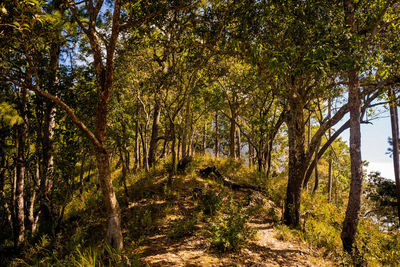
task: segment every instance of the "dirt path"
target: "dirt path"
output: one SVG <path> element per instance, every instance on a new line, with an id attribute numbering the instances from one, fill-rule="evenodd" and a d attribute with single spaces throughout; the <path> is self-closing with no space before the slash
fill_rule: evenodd
<path id="1" fill-rule="evenodd" d="M 198 236 L 194 236 L 174 241 L 162 234 L 154 236 L 150 239 L 148 245 L 142 248 L 143 252 L 142 262 L 144 266 L 332 266 L 333 263 L 314 255 L 314 252 L 303 245 L 279 240 L 275 237 L 278 232 L 268 223 L 253 222 L 249 225 L 257 231 L 256 238 L 238 251 L 234 252 L 217 254 L 209 249 L 209 245 L 207 241 Z"/>

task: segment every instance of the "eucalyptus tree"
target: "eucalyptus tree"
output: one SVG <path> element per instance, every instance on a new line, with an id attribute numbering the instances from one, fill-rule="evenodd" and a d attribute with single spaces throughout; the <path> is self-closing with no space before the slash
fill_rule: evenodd
<path id="1" fill-rule="evenodd" d="M 345 251 L 352 254 L 359 254 L 355 243 L 355 239 L 361 204 L 362 186 L 363 175 L 362 174 L 360 121 L 361 104 L 360 93 L 360 81 L 359 76 L 362 69 L 363 63 L 368 58 L 367 49 L 374 49 L 375 36 L 379 33 L 380 29 L 385 28 L 385 15 L 394 5 L 396 1 L 375 1 L 357 6 L 353 0 L 343 0 L 345 33 L 350 37 L 345 39 L 347 47 L 344 51 L 346 56 L 349 60 L 347 67 L 347 71 L 349 91 L 349 99 L 348 103 L 350 112 L 350 143 L 351 165 L 352 177 L 348 204 L 341 237 Z M 377 64 L 372 61 L 372 65 Z"/>

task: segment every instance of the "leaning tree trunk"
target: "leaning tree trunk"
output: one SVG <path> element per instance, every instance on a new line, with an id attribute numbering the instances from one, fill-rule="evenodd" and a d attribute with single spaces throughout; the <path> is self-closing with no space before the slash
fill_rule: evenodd
<path id="1" fill-rule="evenodd" d="M 397 204 L 398 213 L 399 221 L 399 226 L 400 224 L 400 182 L 399 149 L 399 136 L 398 121 L 397 102 L 395 97 L 395 93 L 393 88 L 392 86 L 389 90 L 389 99 L 391 100 L 390 107 L 391 122 L 392 134 L 392 144 L 393 160 L 395 179 L 396 186 Z"/>
<path id="2" fill-rule="evenodd" d="M 25 221 L 24 204 L 24 193 L 25 171 L 25 154 L 26 142 L 28 126 L 28 116 L 27 118 L 28 106 L 29 90 L 24 88 L 20 88 L 21 108 L 21 117 L 23 118 L 23 122 L 17 126 L 17 153 L 16 164 L 15 199 L 15 211 L 14 242 L 16 246 L 20 244 L 24 241 L 25 226 L 24 219 Z"/>
<path id="3" fill-rule="evenodd" d="M 348 71 L 349 87 L 349 99 L 348 99 L 350 115 L 350 146 L 351 168 L 351 183 L 348 204 L 342 230 L 341 237 L 344 250 L 352 255 L 357 254 L 357 248 L 355 243 L 355 239 L 359 217 L 361 204 L 362 188 L 362 171 L 361 148 L 360 117 L 361 110 L 360 91 L 360 87 L 358 75 L 355 66 L 351 66 Z M 353 34 L 356 32 L 356 28 L 354 14 L 354 4 L 353 0 L 344 0 L 345 20 L 346 26 L 350 27 Z"/>
<path id="4" fill-rule="evenodd" d="M 305 173 L 306 170 L 304 146 L 305 142 L 305 133 L 303 109 L 303 103 L 296 89 L 294 89 L 289 100 L 289 110 L 287 118 L 289 145 L 289 173 L 283 220 L 286 225 L 296 228 L 300 227 L 300 205 L 302 186 Z"/>

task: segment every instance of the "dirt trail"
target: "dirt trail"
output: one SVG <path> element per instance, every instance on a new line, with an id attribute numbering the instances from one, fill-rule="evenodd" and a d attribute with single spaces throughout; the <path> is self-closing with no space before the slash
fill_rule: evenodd
<path id="1" fill-rule="evenodd" d="M 257 222 L 253 221 L 250 225 L 252 228 L 257 230 L 256 238 L 238 251 L 227 253 L 216 253 L 210 250 L 207 241 L 198 236 L 194 236 L 174 241 L 162 234 L 151 237 L 146 246 L 142 248 L 143 252 L 142 262 L 144 266 L 333 266 L 332 262 L 323 259 L 310 250 L 303 245 L 280 240 L 276 239 L 277 230 L 272 227 L 270 223 Z"/>

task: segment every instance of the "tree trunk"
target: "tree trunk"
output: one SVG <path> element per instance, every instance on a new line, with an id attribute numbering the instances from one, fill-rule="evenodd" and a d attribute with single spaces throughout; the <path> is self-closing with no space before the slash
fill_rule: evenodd
<path id="1" fill-rule="evenodd" d="M 29 90 L 24 88 L 19 88 L 19 93 L 21 101 L 21 117 L 23 118 L 23 122 L 17 126 L 17 151 L 16 168 L 15 191 L 15 224 L 14 228 L 15 232 L 14 238 L 14 242 L 16 246 L 20 244 L 24 241 L 25 226 L 24 219 L 25 221 L 24 204 L 24 193 L 25 171 L 25 156 L 26 142 L 28 126 L 28 118 L 27 114 L 28 110 L 28 106 Z"/>
<path id="2" fill-rule="evenodd" d="M 241 129 L 237 128 L 237 158 L 240 159 L 241 159 L 241 139 L 240 130 Z"/>
<path id="3" fill-rule="evenodd" d="M 158 139 L 159 128 L 160 112 L 160 106 L 157 100 L 156 101 L 154 108 L 153 120 L 152 127 L 152 131 L 150 143 L 149 154 L 148 162 L 150 167 L 152 167 L 155 163 L 156 159 L 156 155 Z"/>
<path id="4" fill-rule="evenodd" d="M 319 143 L 315 152 L 315 169 L 314 167 L 315 173 L 315 181 L 313 191 L 314 194 L 317 190 L 319 185 L 319 178 L 318 165 L 318 161 L 319 159 L 318 154 L 320 145 Z"/>
<path id="5" fill-rule="evenodd" d="M 392 142 L 393 162 L 395 178 L 396 188 L 397 201 L 397 205 L 399 221 L 399 226 L 400 224 L 400 177 L 399 154 L 399 139 L 398 118 L 397 105 L 395 93 L 393 88 L 392 86 L 389 90 L 389 99 L 391 100 L 390 107 L 391 122 L 392 136 Z"/>
<path id="6" fill-rule="evenodd" d="M 12 233 L 14 232 L 13 227 L 12 214 L 9 206 L 7 202 L 7 200 L 4 189 L 6 175 L 5 175 L 7 168 L 6 163 L 5 156 L 6 155 L 2 154 L 1 159 L 1 168 L 3 168 L 3 169 L 0 173 L 0 205 L 4 208 L 5 216 L 1 216 L 0 218 L 2 219 L 6 219 L 10 227 Z M 2 227 L 2 229 L 6 229 L 4 227 L 5 222 L 0 224 L 0 227 Z"/>
<path id="7" fill-rule="evenodd" d="M 207 131 L 206 122 L 204 122 L 203 130 L 202 141 L 202 154 L 205 155 L 206 151 L 206 147 L 207 147 L 206 143 L 207 137 L 206 139 L 207 135 Z"/>
<path id="8" fill-rule="evenodd" d="M 287 118 L 287 122 L 289 143 L 289 173 L 283 220 L 286 225 L 296 228 L 300 227 L 300 205 L 302 185 L 306 169 L 304 148 L 305 142 L 305 131 L 303 109 L 303 102 L 296 89 L 293 89 L 289 101 L 289 110 Z"/>
<path id="9" fill-rule="evenodd" d="M 40 179 L 39 164 L 37 161 L 35 168 L 35 172 L 32 176 L 32 191 L 31 195 L 29 199 L 28 212 L 28 219 L 30 226 L 31 236 L 33 236 L 36 230 L 39 216 L 35 216 L 34 211 L 34 207 L 36 199 L 36 192 L 39 191 L 40 183 Z M 36 182 L 33 181 L 35 180 Z"/>
<path id="10" fill-rule="evenodd" d="M 267 146 L 267 151 L 265 151 L 265 154 L 264 159 L 267 164 L 267 168 L 266 173 L 267 177 L 270 177 L 271 166 L 272 158 L 272 151 L 273 141 L 273 137 L 271 137 L 269 141 L 268 139 Z M 265 167 L 265 164 L 264 165 Z"/>
<path id="11" fill-rule="evenodd" d="M 253 166 L 254 153 L 254 149 L 250 142 L 248 142 L 248 160 L 249 160 L 248 164 L 249 168 L 252 168 Z"/>
<path id="12" fill-rule="evenodd" d="M 236 159 L 235 146 L 235 138 L 236 128 L 236 124 L 234 116 L 234 112 L 232 110 L 232 117 L 230 120 L 230 137 L 229 154 L 231 159 Z"/>
<path id="13" fill-rule="evenodd" d="M 215 157 L 218 158 L 219 154 L 219 137 L 218 139 L 219 132 L 219 128 L 218 115 L 218 111 L 216 111 L 215 118 Z"/>
<path id="14" fill-rule="evenodd" d="M 176 174 L 176 165 L 177 161 L 176 148 L 176 132 L 174 123 L 171 122 L 171 136 L 172 140 L 171 149 L 171 157 L 172 155 L 171 164 L 172 165 L 171 168 L 170 173 L 168 179 L 168 184 L 171 185 L 172 183 L 172 176 Z"/>
<path id="15" fill-rule="evenodd" d="M 83 151 L 81 160 L 80 175 L 80 194 L 82 194 L 83 193 L 84 179 L 85 164 L 87 157 L 86 153 L 84 152 Z"/>
<path id="16" fill-rule="evenodd" d="M 332 158 L 332 152 L 329 158 L 328 177 L 328 201 L 331 202 L 332 198 L 332 169 L 333 165 Z M 331 115 L 332 101 L 330 97 L 328 100 L 328 119 L 332 118 L 331 117 Z M 328 140 L 331 138 L 332 134 L 331 126 L 328 131 Z"/>
<path id="17" fill-rule="evenodd" d="M 166 152 L 167 144 L 168 143 L 166 139 L 164 139 L 163 146 L 163 148 L 161 152 L 160 158 L 164 158 L 166 156 Z"/>
<path id="18" fill-rule="evenodd" d="M 139 123 L 137 119 L 135 129 L 135 137 L 134 154 L 134 159 L 135 169 L 136 171 L 139 170 L 140 166 L 140 153 L 139 130 Z M 137 115 L 138 117 L 138 114 Z"/>
<path id="19" fill-rule="evenodd" d="M 350 114 L 350 146 L 351 168 L 351 181 L 349 199 L 341 235 L 344 250 L 352 255 L 357 254 L 358 250 L 355 244 L 355 240 L 361 204 L 362 188 L 362 171 L 361 148 L 360 118 L 361 108 L 361 104 L 359 90 L 359 81 L 358 74 L 354 66 L 351 66 L 348 71 L 349 87 L 349 99 L 348 99 Z M 351 27 L 351 31 L 354 35 L 356 28 L 354 14 L 354 4 L 353 0 L 344 0 L 345 20 L 346 26 Z"/>
<path id="20" fill-rule="evenodd" d="M 96 146 L 96 157 L 98 168 L 98 175 L 101 188 L 106 208 L 108 220 L 108 226 L 106 234 L 106 242 L 114 248 L 121 249 L 123 248 L 123 241 L 121 227 L 120 209 L 113 187 L 112 183 L 109 159 L 109 154 L 107 146 L 106 132 L 107 124 L 107 114 L 109 98 L 100 98 L 97 106 L 96 117 L 96 136 L 102 147 Z"/>
<path id="21" fill-rule="evenodd" d="M 181 154 L 181 158 L 183 158 L 188 155 L 188 139 L 190 128 L 190 111 L 191 113 L 190 107 L 191 95 L 190 93 L 186 103 L 186 110 L 185 117 L 184 128 L 182 129 Z"/>
<path id="22" fill-rule="evenodd" d="M 144 128 L 144 130 L 140 132 L 141 136 L 142 145 L 143 151 L 143 166 L 148 173 L 149 169 L 148 154 L 147 137 L 147 127 L 148 126 L 144 125 L 145 126 L 140 128 Z"/>

